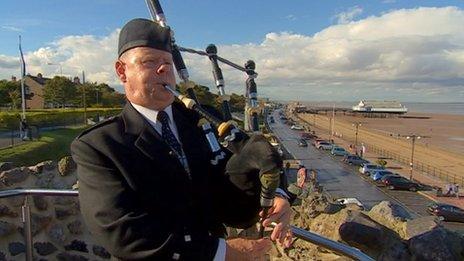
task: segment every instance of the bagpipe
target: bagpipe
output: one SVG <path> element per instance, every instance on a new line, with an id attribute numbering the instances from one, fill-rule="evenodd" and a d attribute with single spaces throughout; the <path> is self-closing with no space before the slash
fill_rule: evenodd
<path id="1" fill-rule="evenodd" d="M 266 218 L 268 211 L 273 204 L 276 191 L 280 183 L 282 175 L 282 160 L 279 155 L 269 142 L 263 136 L 258 134 L 259 130 L 257 94 L 257 87 L 254 80 L 258 75 L 255 71 L 255 63 L 250 60 L 245 63 L 244 67 L 238 65 L 217 55 L 217 48 L 213 45 L 209 45 L 205 52 L 181 47 L 176 44 L 171 29 L 172 54 L 174 63 L 180 79 L 185 83 L 187 95 L 183 95 L 176 91 L 173 86 L 164 86 L 170 91 L 188 108 L 195 111 L 204 118 L 202 127 L 214 156 L 210 163 L 216 164 L 225 159 L 222 147 L 233 153 L 226 165 L 226 172 L 230 177 L 231 181 L 240 189 L 246 189 L 247 184 L 256 187 L 260 187 L 257 194 L 251 196 L 259 199 L 263 214 L 261 222 Z M 213 74 L 221 99 L 224 120 L 219 119 L 200 106 L 193 90 L 194 83 L 190 81 L 188 71 L 181 55 L 181 51 L 207 56 L 210 60 L 213 68 Z M 218 61 L 228 65 L 247 74 L 246 86 L 245 129 L 254 134 L 250 135 L 239 128 L 232 120 L 229 102 L 229 97 L 225 92 L 225 85 L 222 73 Z M 374 260 L 356 248 L 337 242 L 291 225 L 291 230 L 296 237 L 357 260 L 366 261 Z M 158 0 L 145 0 L 153 20 L 164 27 L 168 27 L 165 15 Z M 261 223 L 260 236 L 263 236 L 264 228 Z M 278 224 L 273 222 L 270 227 L 274 227 Z M 242 167 L 245 165 L 251 166 L 247 169 Z M 256 217 L 258 213 L 260 209 L 256 209 Z"/>
<path id="2" fill-rule="evenodd" d="M 256 198 L 259 197 L 260 208 L 256 209 L 256 218 L 262 208 L 264 214 L 261 221 L 265 219 L 273 203 L 276 191 L 279 185 L 282 171 L 282 160 L 277 152 L 267 140 L 259 133 L 257 90 L 255 79 L 258 75 L 255 71 L 255 62 L 248 60 L 243 67 L 217 55 L 217 49 L 215 45 L 208 45 L 205 51 L 200 51 L 181 47 L 176 44 L 173 32 L 171 29 L 172 55 L 173 61 L 179 77 L 185 85 L 187 94 L 184 95 L 175 90 L 174 86 L 164 86 L 188 108 L 197 112 L 202 118 L 202 127 L 213 155 L 212 164 L 217 164 L 226 157 L 223 148 L 230 151 L 233 155 L 228 159 L 225 169 L 226 175 L 230 176 L 230 181 L 239 189 L 259 192 L 249 196 Z M 223 120 L 216 117 L 202 107 L 198 101 L 193 89 L 194 83 L 189 80 L 189 75 L 180 51 L 207 56 L 211 62 L 213 75 L 221 100 Z M 237 124 L 233 121 L 230 106 L 230 96 L 225 93 L 225 83 L 219 61 L 246 73 L 246 90 L 247 104 L 245 110 L 245 129 L 252 133 L 251 135 L 237 127 Z M 162 8 L 158 0 L 145 0 L 153 20 L 163 27 L 168 27 L 167 21 Z M 259 232 L 263 234 L 263 225 Z"/>

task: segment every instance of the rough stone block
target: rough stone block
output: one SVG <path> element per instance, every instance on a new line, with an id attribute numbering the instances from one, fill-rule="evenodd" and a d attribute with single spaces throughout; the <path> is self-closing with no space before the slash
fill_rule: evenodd
<path id="1" fill-rule="evenodd" d="M 71 207 L 55 207 L 55 215 L 58 220 L 63 220 L 71 216 L 73 216 L 79 213 L 79 209 L 73 206 Z"/>
<path id="2" fill-rule="evenodd" d="M 0 221 L 0 238 L 5 237 L 14 233 L 17 229 L 16 225 L 4 221 Z"/>
<path id="3" fill-rule="evenodd" d="M 77 240 L 73 240 L 70 244 L 65 246 L 65 250 L 68 251 L 72 250 L 82 252 L 86 252 L 86 253 L 90 252 L 88 251 L 86 243 L 82 241 Z"/>
<path id="4" fill-rule="evenodd" d="M 23 243 L 19 242 L 11 242 L 13 243 L 9 243 L 8 248 L 10 255 L 15 256 L 22 253 L 25 253 L 25 245 Z"/>
<path id="5" fill-rule="evenodd" d="M 358 212 L 354 212 L 352 217 L 350 221 L 343 223 L 339 228 L 339 233 L 342 239 L 347 242 L 353 245 L 358 246 L 362 246 L 370 248 L 377 248 L 381 246 L 377 243 L 381 241 L 383 234 L 382 228 L 368 217 L 362 213 Z"/>
<path id="6" fill-rule="evenodd" d="M 18 213 L 11 210 L 8 206 L 4 205 L 0 205 L 0 217 L 18 217 Z"/>
<path id="7" fill-rule="evenodd" d="M 75 220 L 67 225 L 69 232 L 74 235 L 79 235 L 83 233 L 83 226 L 81 221 L 79 220 Z"/>
<path id="8" fill-rule="evenodd" d="M 438 224 L 435 216 L 426 216 L 428 217 L 423 217 L 412 220 L 407 221 L 406 224 L 406 230 L 405 228 L 406 234 L 405 239 L 409 239 L 427 232 L 430 231 L 438 226 Z"/>
<path id="9" fill-rule="evenodd" d="M 58 250 L 52 243 L 48 242 L 36 242 L 35 244 L 34 242 L 34 247 L 37 253 L 42 256 L 46 256 L 51 254 L 57 251 Z"/>
<path id="10" fill-rule="evenodd" d="M 46 198 L 47 197 L 41 196 L 33 196 L 33 202 L 36 208 L 40 211 L 44 211 L 48 209 L 48 202 Z"/>
<path id="11" fill-rule="evenodd" d="M 430 231 L 414 237 L 408 240 L 409 249 L 411 253 L 412 259 L 410 260 L 464 260 L 464 240 L 457 234 L 440 227 L 438 227 Z"/>
<path id="12" fill-rule="evenodd" d="M 11 169 L 15 167 L 14 166 L 13 162 L 0 162 L 0 172 L 2 171 L 6 171 Z"/>
<path id="13" fill-rule="evenodd" d="M 36 181 L 35 182 L 35 186 L 39 188 L 51 188 L 52 186 L 52 182 L 56 175 L 53 173 L 49 172 L 47 173 L 43 173 L 37 176 L 38 177 Z"/>
<path id="14" fill-rule="evenodd" d="M 61 176 L 66 176 L 74 171 L 77 167 L 71 156 L 65 156 L 67 157 L 63 157 L 58 163 L 58 170 Z"/>
<path id="15" fill-rule="evenodd" d="M 106 251 L 106 249 L 100 246 L 96 245 L 94 245 L 92 249 L 94 254 L 104 259 L 109 259 L 111 257 L 110 253 Z"/>
<path id="16" fill-rule="evenodd" d="M 47 215 L 43 216 L 32 213 L 31 220 L 31 232 L 33 237 L 42 231 L 47 227 L 49 226 L 53 219 L 51 216 Z M 24 237 L 25 234 L 24 227 L 19 227 L 18 230 Z"/>
<path id="17" fill-rule="evenodd" d="M 0 182 L 4 184 L 6 186 L 11 186 L 15 184 L 23 182 L 30 176 L 30 172 L 27 168 L 23 167 L 21 168 L 16 168 L 9 170 L 0 172 Z"/>
<path id="18" fill-rule="evenodd" d="M 66 236 L 64 228 L 59 224 L 55 224 L 51 226 L 47 233 L 50 239 L 61 246 L 66 239 Z"/>
<path id="19" fill-rule="evenodd" d="M 38 163 L 34 166 L 32 166 L 28 167 L 31 172 L 38 177 L 43 173 L 48 171 L 52 171 L 56 169 L 56 164 L 52 161 L 46 161 Z"/>

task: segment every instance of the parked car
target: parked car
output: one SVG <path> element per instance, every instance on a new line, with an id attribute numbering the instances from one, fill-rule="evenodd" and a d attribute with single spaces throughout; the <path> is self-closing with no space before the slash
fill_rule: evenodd
<path id="1" fill-rule="evenodd" d="M 334 146 L 331 150 L 331 154 L 337 156 L 344 156 L 348 154 L 348 152 L 343 148 Z"/>
<path id="2" fill-rule="evenodd" d="M 326 141 L 327 142 L 329 141 L 319 138 L 317 138 L 313 141 L 313 145 L 316 147 L 317 146 L 319 142 Z"/>
<path id="3" fill-rule="evenodd" d="M 363 174 L 369 175 L 373 173 L 375 171 L 379 170 L 383 170 L 384 168 L 384 167 L 380 165 L 370 164 L 364 164 L 359 168 L 359 172 Z"/>
<path id="4" fill-rule="evenodd" d="M 316 148 L 319 149 L 327 150 L 331 150 L 333 146 L 334 145 L 330 143 L 325 141 L 320 141 L 322 142 L 317 143 Z"/>
<path id="5" fill-rule="evenodd" d="M 370 175 L 371 179 L 375 181 L 380 181 L 382 177 L 386 176 L 387 175 L 394 175 L 396 174 L 392 172 L 387 170 L 374 170 L 376 171 L 372 171 L 372 173 Z M 396 175 L 398 175 L 397 173 Z"/>
<path id="6" fill-rule="evenodd" d="M 300 125 L 292 125 L 291 128 L 293 130 L 304 130 L 304 127 Z"/>
<path id="7" fill-rule="evenodd" d="M 356 198 L 340 198 L 335 201 L 335 202 L 342 205 L 355 204 L 361 208 L 362 209 L 364 209 L 365 208 L 363 204 Z"/>
<path id="8" fill-rule="evenodd" d="M 368 163 L 370 162 L 356 155 L 345 155 L 343 159 L 341 160 L 344 162 L 351 165 L 360 166 L 362 164 Z"/>
<path id="9" fill-rule="evenodd" d="M 455 206 L 447 204 L 439 203 L 433 203 L 428 206 L 427 211 L 429 213 L 436 216 L 440 217 L 445 221 L 464 222 L 464 210 Z"/>
<path id="10" fill-rule="evenodd" d="M 311 133 L 307 132 L 302 132 L 300 136 L 301 138 L 306 140 L 313 139 L 317 138 L 317 136 Z"/>
<path id="11" fill-rule="evenodd" d="M 307 147 L 308 145 L 306 141 L 307 140 L 301 139 L 299 139 L 298 142 L 298 146 L 303 147 Z"/>
<path id="12" fill-rule="evenodd" d="M 403 177 L 399 176 L 391 175 L 389 175 L 381 179 L 383 183 L 388 189 L 392 190 L 397 189 L 409 190 L 414 192 L 418 190 L 420 186 L 419 184 L 409 180 Z"/>

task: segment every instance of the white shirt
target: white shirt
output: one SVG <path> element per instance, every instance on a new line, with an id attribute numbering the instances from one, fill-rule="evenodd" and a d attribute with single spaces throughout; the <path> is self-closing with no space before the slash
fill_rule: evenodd
<path id="1" fill-rule="evenodd" d="M 157 132 L 161 135 L 162 131 L 162 125 L 157 119 L 158 111 L 147 108 L 133 103 L 131 103 L 136 110 L 146 119 Z M 169 126 L 174 135 L 180 144 L 182 145 L 181 141 L 180 141 L 177 128 L 173 119 L 172 109 L 172 105 L 167 106 L 164 110 L 167 114 L 169 117 Z"/>
<path id="2" fill-rule="evenodd" d="M 162 131 L 162 125 L 157 119 L 158 111 L 154 110 L 135 104 L 131 102 L 132 106 L 144 117 L 157 132 L 161 135 Z M 224 238 L 219 238 L 219 242 L 217 250 L 213 261 L 224 261 L 226 252 L 226 244 Z M 172 105 L 170 105 L 164 109 L 169 117 L 169 126 L 174 135 L 181 145 L 182 144 L 179 138 L 178 131 L 173 118 L 172 109 Z"/>

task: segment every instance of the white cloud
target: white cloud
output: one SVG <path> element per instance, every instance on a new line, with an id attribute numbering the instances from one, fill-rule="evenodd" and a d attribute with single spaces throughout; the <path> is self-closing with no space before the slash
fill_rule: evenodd
<path id="1" fill-rule="evenodd" d="M 288 20 L 293 21 L 297 20 L 297 17 L 295 15 L 291 14 L 287 15 L 285 18 Z"/>
<path id="2" fill-rule="evenodd" d="M 349 8 L 347 11 L 339 13 L 334 16 L 337 20 L 338 24 L 346 24 L 351 22 L 355 18 L 361 14 L 362 14 L 363 10 L 362 8 L 358 6 L 356 6 Z"/>
<path id="3" fill-rule="evenodd" d="M 18 27 L 7 25 L 3 25 L 0 27 L 4 30 L 16 32 L 23 32 L 24 30 Z"/>
<path id="4" fill-rule="evenodd" d="M 464 11 L 455 7 L 444 8 L 422 8 L 397 10 L 345 24 L 339 24 L 328 27 L 312 36 L 284 32 L 267 34 L 262 42 L 239 45 L 230 45 L 218 46 L 218 54 L 241 65 L 250 59 L 256 61 L 258 75 L 257 81 L 259 95 L 277 99 L 328 100 L 357 100 L 362 98 L 395 99 L 406 101 L 464 101 L 464 32 L 461 27 L 464 22 Z M 117 30 L 102 38 L 91 36 L 68 36 L 26 55 L 28 70 L 31 74 L 42 73 L 49 76 L 59 73 L 59 66 L 48 66 L 47 62 L 62 64 L 63 74 L 73 76 L 85 68 L 87 79 L 93 81 L 106 82 L 114 86 L 119 84 L 114 74 L 113 63 L 116 57 Z M 184 53 L 184 58 L 190 72 L 191 79 L 201 84 L 215 88 L 211 72 L 210 61 L 205 57 Z M 226 85 L 226 90 L 244 94 L 246 75 L 222 64 Z M 0 79 L 19 74 L 19 58 L 0 55 Z"/>

